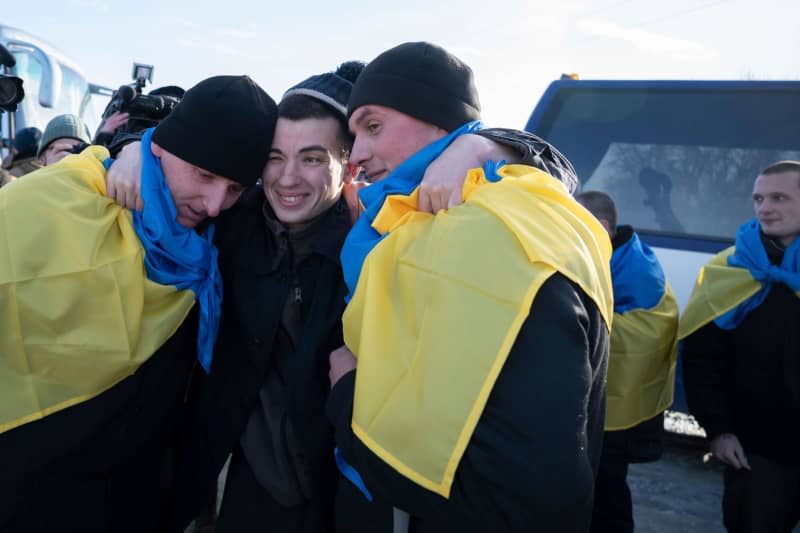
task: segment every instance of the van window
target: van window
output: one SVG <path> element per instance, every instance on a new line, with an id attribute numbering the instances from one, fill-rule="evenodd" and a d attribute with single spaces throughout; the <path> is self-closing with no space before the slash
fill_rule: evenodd
<path id="1" fill-rule="evenodd" d="M 737 228 L 753 215 L 751 200 L 752 184 L 761 169 L 778 160 L 800 158 L 800 108 L 797 104 L 797 91 L 662 89 L 611 89 L 577 87 L 560 90 L 543 115 L 535 133 L 553 143 L 574 164 L 584 190 L 603 190 L 614 197 L 620 212 L 620 222 L 633 225 L 639 232 L 700 238 L 733 239 Z"/>

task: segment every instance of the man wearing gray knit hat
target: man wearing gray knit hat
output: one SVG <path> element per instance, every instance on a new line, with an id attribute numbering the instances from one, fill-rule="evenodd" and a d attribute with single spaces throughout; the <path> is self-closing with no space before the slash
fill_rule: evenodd
<path id="1" fill-rule="evenodd" d="M 79 116 L 68 114 L 55 116 L 49 121 L 41 138 L 36 155 L 41 160 L 43 167 L 55 163 L 72 153 L 73 146 L 79 143 L 90 143 L 89 131 Z"/>
<path id="2" fill-rule="evenodd" d="M 341 260 L 350 298 L 343 320 L 345 346 L 332 352 L 327 416 L 335 427 L 337 462 L 342 475 L 336 506 L 337 530 L 352 532 L 428 532 L 587 531 L 591 514 L 593 485 L 602 441 L 612 281 L 607 266 L 611 250 L 605 230 L 569 195 L 576 180 L 570 164 L 542 139 L 533 139 L 535 155 L 523 166 L 491 162 L 469 171 L 460 195 L 464 203 L 434 217 L 416 212 L 421 177 L 437 155 L 472 134 L 484 135 L 479 119 L 480 106 L 472 72 L 464 62 L 434 43 L 404 43 L 383 53 L 369 63 L 355 83 L 348 106 L 349 127 L 355 138 L 350 161 L 362 167 L 372 185 L 360 193 L 364 211 L 345 242 Z"/>

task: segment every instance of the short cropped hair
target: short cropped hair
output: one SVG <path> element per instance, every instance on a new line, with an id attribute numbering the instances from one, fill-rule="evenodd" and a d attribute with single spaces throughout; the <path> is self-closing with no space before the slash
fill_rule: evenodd
<path id="1" fill-rule="evenodd" d="M 338 138 L 343 159 L 347 159 L 352 148 L 354 138 L 350 132 L 344 115 L 328 104 L 310 96 L 302 94 L 293 94 L 282 99 L 278 106 L 278 117 L 294 121 L 299 121 L 307 119 L 316 119 L 335 118 L 339 124 Z"/>
<path id="2" fill-rule="evenodd" d="M 771 164 L 762 170 L 760 174 L 763 175 L 769 175 L 787 172 L 800 172 L 800 161 L 790 160 L 784 160 Z"/>
<path id="3" fill-rule="evenodd" d="M 612 237 L 616 230 L 618 216 L 614 201 L 608 194 L 598 191 L 585 191 L 576 195 L 575 199 L 580 203 L 599 220 L 604 219 L 608 221 Z"/>

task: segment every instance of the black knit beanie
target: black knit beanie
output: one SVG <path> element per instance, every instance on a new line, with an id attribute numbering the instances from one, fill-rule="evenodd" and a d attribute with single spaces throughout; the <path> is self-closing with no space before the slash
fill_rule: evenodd
<path id="1" fill-rule="evenodd" d="M 277 115 L 276 104 L 269 95 L 247 76 L 216 76 L 202 81 L 187 91 L 179 104 L 156 128 L 151 139 L 164 149 L 183 160 L 207 171 L 248 186 L 252 185 L 259 179 L 266 164 L 272 142 Z"/>
<path id="2" fill-rule="evenodd" d="M 425 42 L 413 42 L 399 45 L 381 54 L 367 65 L 354 84 L 348 104 L 348 119 L 358 107 L 370 104 L 385 106 L 437 126 L 449 132 L 456 129 L 465 123 L 480 118 L 480 104 L 472 70 L 460 60 L 439 46 Z"/>

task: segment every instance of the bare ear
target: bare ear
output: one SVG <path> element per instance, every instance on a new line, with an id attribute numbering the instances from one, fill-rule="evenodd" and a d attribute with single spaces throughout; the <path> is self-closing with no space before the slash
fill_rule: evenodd
<path id="1" fill-rule="evenodd" d="M 600 223 L 609 234 L 610 236 L 612 233 L 612 229 L 610 223 L 607 219 L 601 219 L 598 219 Z"/>
<path id="2" fill-rule="evenodd" d="M 361 170 L 361 167 L 347 162 L 346 168 L 344 174 L 343 181 L 345 184 L 349 184 L 353 182 L 353 180 L 357 177 Z"/>

